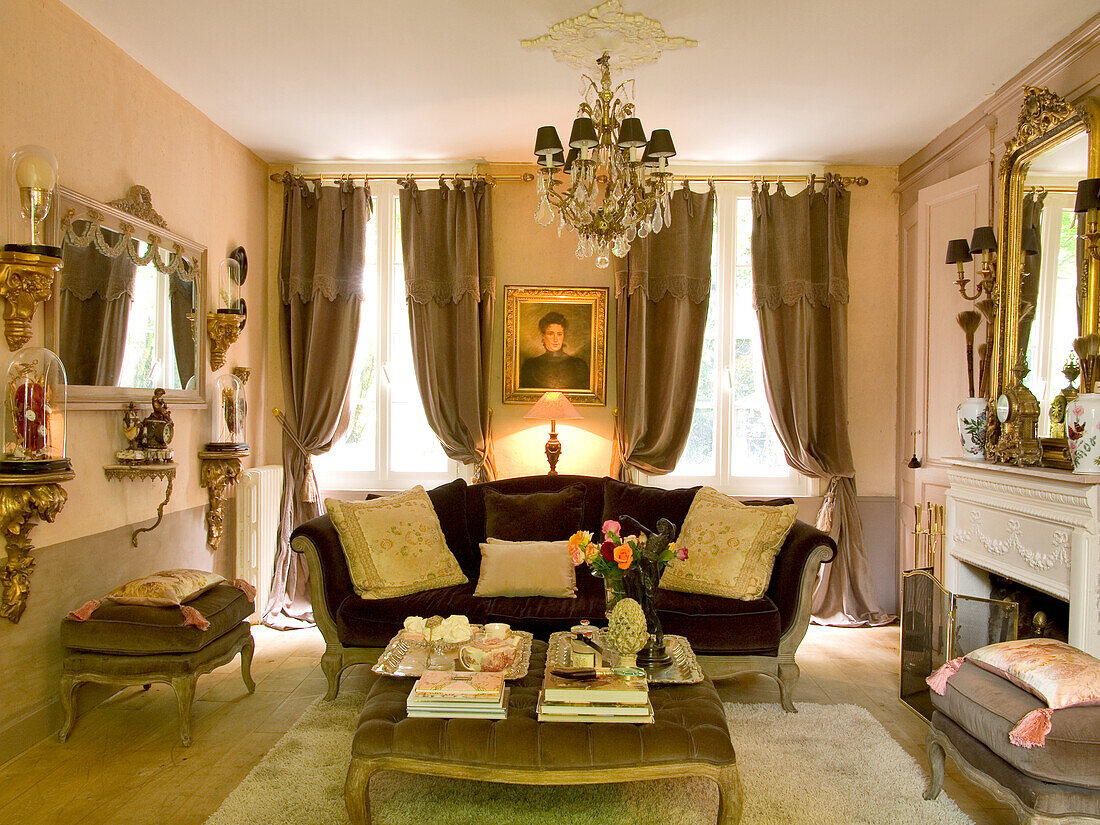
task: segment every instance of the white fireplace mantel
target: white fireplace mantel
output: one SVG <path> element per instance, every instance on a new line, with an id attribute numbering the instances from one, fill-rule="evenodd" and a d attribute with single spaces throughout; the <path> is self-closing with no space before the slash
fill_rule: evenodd
<path id="1" fill-rule="evenodd" d="M 959 459 L 947 459 L 949 488 L 947 492 L 946 537 L 946 585 L 953 593 L 989 597 L 988 572 L 992 572 L 1068 601 L 1070 609 L 1069 642 L 1100 658 L 1100 475 L 1080 475 L 1048 468 L 1023 468 Z"/>

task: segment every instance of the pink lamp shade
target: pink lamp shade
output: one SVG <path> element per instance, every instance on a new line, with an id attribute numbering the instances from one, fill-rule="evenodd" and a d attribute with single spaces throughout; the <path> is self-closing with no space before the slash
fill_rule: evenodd
<path id="1" fill-rule="evenodd" d="M 555 420 L 580 419 L 583 418 L 562 391 L 549 391 L 544 393 L 537 403 L 525 414 L 523 418 L 532 419 Z"/>

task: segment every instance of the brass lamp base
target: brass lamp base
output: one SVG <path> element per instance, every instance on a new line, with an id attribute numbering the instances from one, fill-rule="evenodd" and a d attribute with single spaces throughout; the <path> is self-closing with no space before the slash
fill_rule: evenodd
<path id="1" fill-rule="evenodd" d="M 550 468 L 547 475 L 558 475 L 556 467 L 562 451 L 562 447 L 557 435 L 554 422 L 552 421 L 550 436 L 545 446 L 545 452 Z"/>

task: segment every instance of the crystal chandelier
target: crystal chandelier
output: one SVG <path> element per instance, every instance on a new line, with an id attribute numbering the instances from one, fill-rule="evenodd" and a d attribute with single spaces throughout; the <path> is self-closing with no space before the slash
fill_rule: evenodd
<path id="1" fill-rule="evenodd" d="M 611 254 L 624 258 L 634 240 L 658 232 L 671 223 L 671 173 L 666 169 L 667 159 L 677 153 L 668 129 L 654 129 L 648 141 L 627 90 L 628 81 L 612 86 L 609 52 L 604 52 L 596 62 L 600 69 L 600 82 L 585 74 L 585 93 L 572 128 L 567 157 L 554 126 L 538 128 L 535 150 L 539 165 L 536 222 L 547 227 L 558 216 L 560 233 L 566 226 L 578 234 L 576 256 L 581 259 L 595 255 L 597 268 L 608 268 Z"/>

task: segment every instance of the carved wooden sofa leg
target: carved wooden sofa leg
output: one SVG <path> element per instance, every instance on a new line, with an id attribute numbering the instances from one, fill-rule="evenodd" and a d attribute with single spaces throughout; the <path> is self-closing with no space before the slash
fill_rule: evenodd
<path id="1" fill-rule="evenodd" d="M 923 799 L 930 800 L 937 798 L 941 791 L 945 772 L 945 752 L 934 732 L 930 730 L 926 743 L 926 748 L 930 769 L 930 773 L 928 785 L 923 795 Z"/>
<path id="2" fill-rule="evenodd" d="M 783 710 L 789 713 L 797 713 L 793 700 L 794 690 L 800 678 L 800 670 L 797 664 L 792 661 L 788 663 L 780 662 L 777 667 L 777 679 L 780 691 L 780 702 Z"/>

